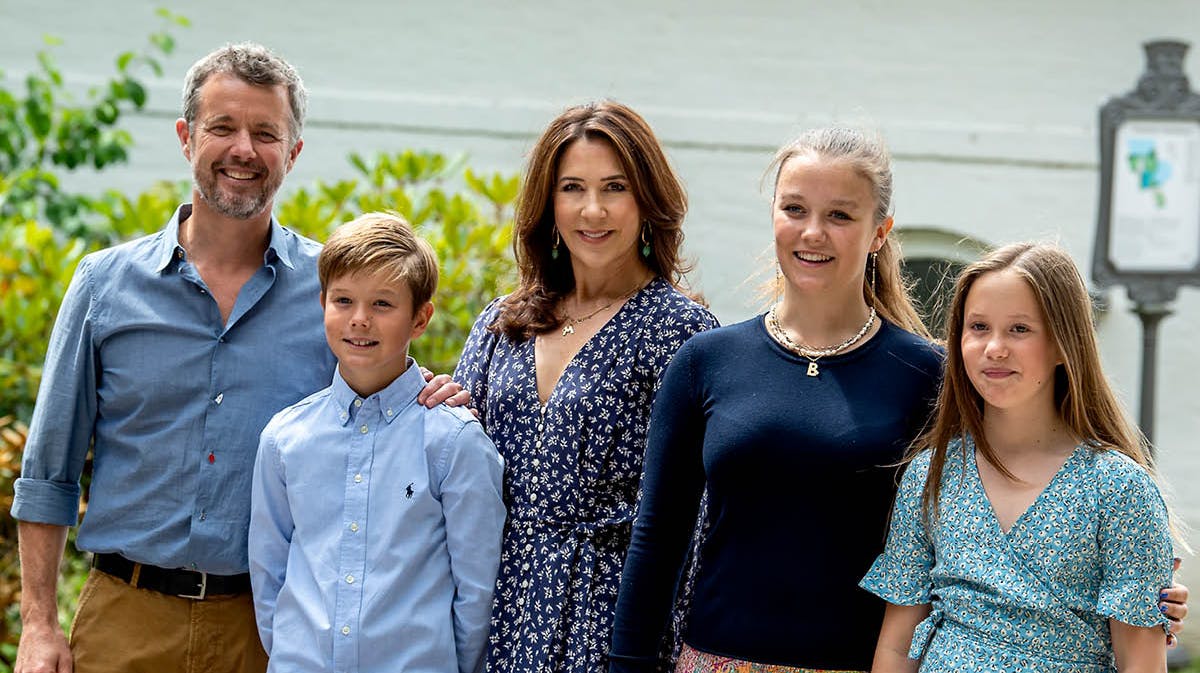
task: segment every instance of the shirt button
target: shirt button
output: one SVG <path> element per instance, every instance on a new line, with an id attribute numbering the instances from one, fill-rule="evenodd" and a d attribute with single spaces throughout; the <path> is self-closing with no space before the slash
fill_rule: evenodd
<path id="1" fill-rule="evenodd" d="M 347 575 L 345 579 L 345 581 L 349 584 L 353 584 L 355 579 L 353 575 Z"/>
<path id="2" fill-rule="evenodd" d="M 531 502 L 535 502 L 537 499 L 537 494 L 535 493 L 531 493 L 529 498 Z"/>
<path id="3" fill-rule="evenodd" d="M 176 255 L 177 259 L 183 259 L 184 254 L 182 250 L 176 250 Z"/>
<path id="4" fill-rule="evenodd" d="M 361 483 L 363 480 L 363 476 L 360 474 L 356 474 L 354 477 L 354 482 L 357 483 Z"/>
<path id="5" fill-rule="evenodd" d="M 206 512 L 202 510 L 199 516 L 199 520 L 202 521 L 206 520 Z"/>
<path id="6" fill-rule="evenodd" d="M 343 412 L 341 413 L 340 414 L 340 419 L 344 421 L 348 418 L 348 414 L 349 413 Z"/>
<path id="7" fill-rule="evenodd" d="M 389 409 L 386 410 L 385 414 L 389 417 L 393 416 L 393 410 L 389 408 Z"/>
<path id="8" fill-rule="evenodd" d="M 219 393 L 214 400 L 215 404 L 219 405 L 222 403 L 223 399 L 223 393 Z"/>
<path id="9" fill-rule="evenodd" d="M 360 432 L 364 434 L 368 432 L 369 430 L 368 425 L 364 425 L 360 427 Z"/>
<path id="10" fill-rule="evenodd" d="M 350 633 L 350 628 L 347 624 L 341 628 L 341 633 L 344 635 L 348 636 Z"/>
<path id="11" fill-rule="evenodd" d="M 361 399 L 355 399 L 354 402 L 354 406 L 357 407 L 361 407 L 363 403 Z"/>
<path id="12" fill-rule="evenodd" d="M 207 294 L 207 291 L 203 288 L 199 288 L 199 293 L 202 294 Z"/>
<path id="13" fill-rule="evenodd" d="M 195 562 L 191 562 L 189 565 L 193 570 L 197 568 L 197 564 Z"/>
<path id="14" fill-rule="evenodd" d="M 356 532 L 359 530 L 359 526 L 356 522 L 352 522 L 349 527 L 349 528 L 352 532 Z"/>

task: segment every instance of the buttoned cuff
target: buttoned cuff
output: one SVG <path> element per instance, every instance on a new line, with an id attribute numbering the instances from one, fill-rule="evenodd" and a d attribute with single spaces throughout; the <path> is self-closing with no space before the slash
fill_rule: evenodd
<path id="1" fill-rule="evenodd" d="M 10 514 L 15 520 L 54 525 L 72 526 L 77 525 L 81 490 L 77 483 L 67 483 L 27 478 L 18 478 L 14 484 L 14 499 Z"/>

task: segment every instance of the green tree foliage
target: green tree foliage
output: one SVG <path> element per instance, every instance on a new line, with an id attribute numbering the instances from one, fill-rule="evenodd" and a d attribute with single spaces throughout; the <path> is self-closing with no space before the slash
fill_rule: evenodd
<path id="1" fill-rule="evenodd" d="M 148 43 L 142 49 L 122 52 L 115 57 L 115 72 L 104 85 L 90 88 L 82 102 L 69 90 L 50 48 L 59 42 L 54 38 L 46 37 L 47 48 L 36 53 L 39 69 L 26 75 L 21 86 L 13 90 L 0 71 L 0 215 L 0 222 L 13 217 L 44 220 L 57 229 L 73 235 L 86 236 L 96 220 L 90 216 L 90 198 L 61 190 L 59 171 L 89 166 L 97 170 L 126 162 L 134 139 L 118 125 L 124 114 L 144 107 L 148 95 L 140 77 L 146 72 L 162 75 L 160 59 L 172 53 L 175 42 L 169 29 L 188 25 L 187 19 L 163 9 L 158 11 L 163 27 L 149 36 Z"/>
<path id="2" fill-rule="evenodd" d="M 175 41 L 166 28 L 188 25 L 184 18 L 160 10 L 165 28 L 152 34 L 146 50 L 122 52 L 116 59 L 115 72 L 106 85 L 91 89 L 81 104 L 68 92 L 49 49 L 38 54 L 39 69 L 14 90 L 0 72 L 0 510 L 8 511 L 55 315 L 78 262 L 87 252 L 160 230 L 178 204 L 191 198 L 187 181 L 159 183 L 134 196 L 111 190 L 98 196 L 67 193 L 61 186 L 62 173 L 84 166 L 98 171 L 126 161 L 134 139 L 118 125 L 123 116 L 146 105 L 146 89 L 137 72 L 162 73 L 158 58 L 172 52 Z M 432 327 L 413 345 L 414 354 L 427 368 L 450 373 L 475 316 L 490 299 L 510 289 L 515 269 L 511 254 L 512 218 L 519 180 L 515 175 L 477 174 L 461 160 L 432 152 L 406 151 L 369 156 L 349 155 L 353 178 L 298 187 L 276 203 L 276 216 L 286 226 L 322 242 L 334 228 L 366 211 L 393 211 L 405 217 L 433 246 L 442 265 Z M 11 670 L 18 637 L 19 568 L 16 555 L 15 522 L 4 516 L 0 525 L 0 671 Z M 60 591 L 61 621 L 68 626 L 88 563 L 69 544 Z"/>

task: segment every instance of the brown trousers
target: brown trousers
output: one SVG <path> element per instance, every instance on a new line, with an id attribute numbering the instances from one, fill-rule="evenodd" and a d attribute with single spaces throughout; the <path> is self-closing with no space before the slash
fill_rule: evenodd
<path id="1" fill-rule="evenodd" d="M 151 590 L 135 588 L 105 573 L 92 569 L 81 592 L 70 638 L 76 673 L 264 673 L 268 661 L 256 629 L 251 593 L 214 597 L 201 601 L 165 595 Z"/>

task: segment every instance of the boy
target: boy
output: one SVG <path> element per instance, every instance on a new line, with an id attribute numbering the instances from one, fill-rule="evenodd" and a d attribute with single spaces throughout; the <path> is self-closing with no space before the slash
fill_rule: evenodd
<path id="1" fill-rule="evenodd" d="M 268 671 L 408 672 L 482 671 L 505 512 L 501 497 L 502 460 L 471 414 L 444 406 L 428 409 L 415 401 L 425 381 L 408 352 L 409 343 L 426 329 L 432 314 L 438 267 L 432 250 L 400 217 L 371 212 L 335 230 L 320 255 L 318 265 L 326 338 L 339 363 L 331 386 L 278 413 L 263 430 L 254 472 L 249 540 L 250 571 L 259 633 L 270 658 Z"/>

